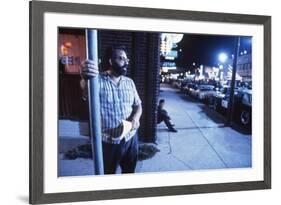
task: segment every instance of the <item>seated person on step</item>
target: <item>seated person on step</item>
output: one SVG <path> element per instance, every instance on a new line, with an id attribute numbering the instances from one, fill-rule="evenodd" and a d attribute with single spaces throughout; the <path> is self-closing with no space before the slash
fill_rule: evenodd
<path id="1" fill-rule="evenodd" d="M 174 128 L 174 124 L 171 121 L 171 120 L 170 116 L 169 116 L 167 111 L 164 109 L 165 101 L 164 99 L 160 99 L 157 111 L 157 122 L 158 124 L 162 122 L 163 120 L 164 122 L 168 128 L 169 131 L 173 132 L 177 132 L 178 131 Z"/>

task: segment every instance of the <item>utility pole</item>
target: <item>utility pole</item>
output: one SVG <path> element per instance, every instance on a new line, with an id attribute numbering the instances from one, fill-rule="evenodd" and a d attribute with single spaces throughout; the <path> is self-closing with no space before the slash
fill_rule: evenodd
<path id="1" fill-rule="evenodd" d="M 237 63 L 238 58 L 239 54 L 240 46 L 240 37 L 238 36 L 235 41 L 235 49 L 233 62 L 232 77 L 230 91 L 230 96 L 228 104 L 228 112 L 226 125 L 231 127 L 232 123 L 234 103 L 234 93 L 236 77 Z"/>
<path id="2" fill-rule="evenodd" d="M 94 164 L 95 175 L 103 175 L 104 173 L 103 159 L 102 148 L 101 122 L 100 115 L 100 98 L 99 94 L 100 90 L 99 81 L 98 77 L 89 78 L 88 83 L 89 108 L 90 130 L 91 139 L 92 153 Z M 90 29 L 86 29 L 86 40 L 87 54 L 87 58 L 94 61 L 97 66 L 98 64 L 98 51 L 97 30 Z"/>

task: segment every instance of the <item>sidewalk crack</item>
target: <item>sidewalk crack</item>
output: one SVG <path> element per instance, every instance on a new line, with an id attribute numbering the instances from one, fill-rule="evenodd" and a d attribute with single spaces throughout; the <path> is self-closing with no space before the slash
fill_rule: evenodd
<path id="1" fill-rule="evenodd" d="M 187 111 L 185 111 L 185 112 L 190 119 L 197 128 L 201 134 L 202 136 L 213 151 L 224 165 L 227 168 L 229 168 L 227 164 L 220 155 L 210 142 L 205 135 L 202 130 L 191 117 Z"/>
<path id="2" fill-rule="evenodd" d="M 171 154 L 172 157 L 176 159 L 176 160 L 180 162 L 185 166 L 191 170 L 194 170 L 191 166 L 184 161 L 175 156 L 176 155 Z"/>
<path id="3" fill-rule="evenodd" d="M 184 161 L 180 159 L 173 154 L 172 153 L 172 147 L 170 142 L 171 136 L 169 131 L 168 134 L 168 142 L 167 142 L 169 146 L 169 150 L 168 154 L 172 154 L 170 155 L 185 166 L 191 170 L 193 170 L 193 168 Z"/>

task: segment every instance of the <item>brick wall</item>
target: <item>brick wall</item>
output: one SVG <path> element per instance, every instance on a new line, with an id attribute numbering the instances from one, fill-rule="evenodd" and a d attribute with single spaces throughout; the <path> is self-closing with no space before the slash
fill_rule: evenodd
<path id="1" fill-rule="evenodd" d="M 147 140 L 155 142 L 156 138 L 157 114 L 157 105 L 159 93 L 160 80 L 159 76 L 160 68 L 160 60 L 159 55 L 160 57 L 159 51 L 160 45 L 159 34 L 153 33 L 155 34 L 150 34 L 148 37 L 148 45 L 147 49 L 148 57 L 148 67 L 147 65 L 148 73 L 147 81 L 148 85 L 146 90 L 147 94 L 147 109 L 146 111 L 149 115 L 147 119 L 148 126 L 147 131 L 147 136 L 150 138 Z"/>

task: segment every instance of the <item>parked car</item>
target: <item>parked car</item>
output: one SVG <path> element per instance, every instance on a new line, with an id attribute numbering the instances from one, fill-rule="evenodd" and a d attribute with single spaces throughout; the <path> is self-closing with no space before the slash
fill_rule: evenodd
<path id="1" fill-rule="evenodd" d="M 177 87 L 178 81 L 176 80 L 172 80 L 171 83 L 173 87 Z"/>
<path id="2" fill-rule="evenodd" d="M 195 95 L 198 100 L 199 98 L 199 100 L 207 102 L 211 97 L 212 96 L 213 96 L 216 91 L 215 90 L 215 86 L 211 85 L 198 85 L 198 89 L 195 91 L 196 95 Z"/>
<path id="3" fill-rule="evenodd" d="M 241 89 L 236 91 L 235 91 L 234 95 L 233 108 L 233 116 L 234 120 L 238 121 L 242 126 L 247 127 L 251 127 L 252 117 L 252 91 L 248 89 Z M 223 99 L 221 101 L 221 109 L 225 112 L 223 113 L 227 113 L 226 111 L 228 110 L 229 106 L 229 102 L 230 96 L 228 92 Z"/>
<path id="4" fill-rule="evenodd" d="M 190 95 L 192 93 L 196 90 L 198 89 L 198 85 L 194 83 L 189 83 L 184 86 L 183 87 L 183 91 L 188 94 Z"/>
<path id="5" fill-rule="evenodd" d="M 187 94 L 193 97 L 196 97 L 198 92 L 198 85 L 194 83 L 190 84 L 188 86 Z"/>
<path id="6" fill-rule="evenodd" d="M 238 98 L 239 96 L 240 101 L 237 102 L 236 107 L 237 105 L 236 109 L 238 116 L 239 122 L 244 126 L 251 126 L 252 116 L 252 91 L 248 89 L 246 89 L 241 91 L 240 91 L 237 96 Z"/>
<path id="7" fill-rule="evenodd" d="M 184 81 L 183 79 L 180 86 L 180 90 L 183 91 L 185 90 L 183 89 L 187 86 L 188 82 L 188 79 L 184 79 Z"/>
<path id="8" fill-rule="evenodd" d="M 222 99 L 226 96 L 227 93 L 229 96 L 230 91 L 230 87 L 228 86 L 223 86 L 218 90 L 216 90 L 216 91 L 211 98 L 211 103 L 213 106 L 213 107 L 216 111 L 220 111 L 222 110 L 221 107 L 221 103 Z"/>
<path id="9" fill-rule="evenodd" d="M 176 89 L 177 88 L 180 88 L 181 87 L 182 79 L 178 79 L 175 84 Z"/>

